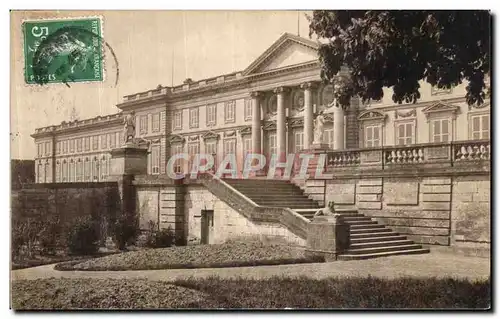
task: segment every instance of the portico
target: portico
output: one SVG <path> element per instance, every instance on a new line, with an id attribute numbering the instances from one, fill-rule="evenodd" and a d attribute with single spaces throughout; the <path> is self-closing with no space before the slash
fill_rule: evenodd
<path id="1" fill-rule="evenodd" d="M 272 151 L 279 155 L 280 160 L 284 161 L 284 155 L 293 153 L 297 150 L 292 146 L 293 142 L 306 152 L 313 147 L 314 123 L 315 118 L 320 111 L 326 113 L 333 123 L 333 146 L 333 150 L 343 150 L 345 146 L 344 109 L 331 105 L 325 105 L 325 100 L 322 95 L 324 88 L 320 83 L 310 81 L 291 86 L 279 86 L 271 90 L 250 92 L 252 109 L 252 148 L 254 152 L 270 156 Z M 303 128 L 302 140 L 297 142 L 289 125 L 293 123 L 300 123 L 295 125 Z M 275 134 L 276 138 L 276 145 L 265 147 L 265 138 Z M 315 102 L 321 102 L 318 106 Z"/>

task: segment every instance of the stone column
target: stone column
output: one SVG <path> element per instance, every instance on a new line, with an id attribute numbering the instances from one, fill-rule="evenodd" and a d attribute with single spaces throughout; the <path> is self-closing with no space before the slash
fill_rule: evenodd
<path id="1" fill-rule="evenodd" d="M 261 140 L 261 112 L 259 100 L 261 93 L 259 92 L 251 92 L 252 104 L 252 148 L 253 152 L 260 154 L 262 153 Z"/>
<path id="2" fill-rule="evenodd" d="M 312 144 L 313 140 L 313 129 L 314 131 L 313 122 L 313 117 L 312 92 L 311 92 L 313 84 L 314 83 L 308 82 L 301 84 L 301 87 L 304 91 L 304 149 L 309 149 Z"/>
<path id="3" fill-rule="evenodd" d="M 282 87 L 274 89 L 274 93 L 277 94 L 277 151 L 280 161 L 285 158 L 286 154 L 286 113 L 285 98 L 286 88 Z"/>
<path id="4" fill-rule="evenodd" d="M 333 106 L 333 124 L 334 146 L 334 150 L 341 150 L 345 149 L 344 126 L 344 110 L 340 107 Z"/>

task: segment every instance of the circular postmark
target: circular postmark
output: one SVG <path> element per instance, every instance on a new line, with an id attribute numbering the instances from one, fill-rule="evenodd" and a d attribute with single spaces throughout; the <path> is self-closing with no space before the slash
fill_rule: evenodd
<path id="1" fill-rule="evenodd" d="M 104 67 L 105 51 L 105 47 L 110 52 L 116 66 L 116 71 L 115 86 L 117 85 L 119 77 L 118 61 L 112 48 L 100 35 L 93 31 L 79 26 L 63 26 L 44 37 L 34 51 L 31 63 L 32 71 L 31 77 L 34 83 L 42 85 L 49 83 L 63 83 L 69 87 L 71 82 L 89 82 L 104 81 L 105 71 Z"/>

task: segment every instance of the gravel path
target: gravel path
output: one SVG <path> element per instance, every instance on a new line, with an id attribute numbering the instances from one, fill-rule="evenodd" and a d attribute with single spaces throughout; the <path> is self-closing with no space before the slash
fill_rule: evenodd
<path id="1" fill-rule="evenodd" d="M 57 271 L 53 269 L 54 265 L 48 265 L 11 271 L 11 280 L 47 278 L 55 277 L 60 278 L 143 278 L 151 280 L 169 281 L 193 276 L 200 278 L 214 276 L 225 278 L 239 277 L 261 279 L 277 275 L 290 277 L 301 276 L 306 276 L 317 279 L 334 276 L 352 276 L 361 277 L 372 276 L 381 278 L 414 277 L 448 277 L 473 279 L 486 278 L 490 275 L 490 260 L 486 258 L 460 256 L 452 254 L 436 252 L 422 255 L 395 256 L 365 260 L 341 261 L 326 263 L 269 266 L 224 268 L 190 269 L 125 271 Z"/>

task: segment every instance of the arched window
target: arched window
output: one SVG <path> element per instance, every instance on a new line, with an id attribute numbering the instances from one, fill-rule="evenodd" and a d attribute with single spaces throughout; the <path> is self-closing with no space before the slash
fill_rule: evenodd
<path id="1" fill-rule="evenodd" d="M 44 182 L 50 182 L 50 165 L 48 161 L 48 159 L 45 164 L 44 174 L 45 176 Z"/>
<path id="2" fill-rule="evenodd" d="M 99 170 L 98 172 L 99 166 L 99 162 L 97 157 L 94 157 L 93 161 L 92 162 L 92 181 L 97 182 L 99 181 Z"/>
<path id="3" fill-rule="evenodd" d="M 66 160 L 64 160 L 62 164 L 62 180 L 63 182 L 67 182 L 68 180 L 68 165 Z"/>
<path id="4" fill-rule="evenodd" d="M 84 181 L 88 182 L 89 181 L 91 180 L 91 165 L 90 161 L 88 157 L 85 158 L 84 173 Z"/>
<path id="5" fill-rule="evenodd" d="M 45 178 L 44 175 L 44 170 L 43 166 L 41 162 L 39 162 L 37 171 L 38 175 L 37 178 L 38 176 L 38 183 L 43 183 Z"/>
<path id="6" fill-rule="evenodd" d="M 83 178 L 83 162 L 79 158 L 77 162 L 76 165 L 76 181 L 78 182 L 82 182 Z"/>
<path id="7" fill-rule="evenodd" d="M 108 172 L 108 162 L 106 156 L 102 156 L 101 162 L 102 162 L 100 167 L 101 169 L 101 180 L 103 180 L 103 181 L 107 178 Z"/>
<path id="8" fill-rule="evenodd" d="M 61 164 L 59 160 L 57 161 L 56 162 L 56 175 L 55 173 L 56 182 L 61 182 L 62 178 L 61 177 Z"/>
<path id="9" fill-rule="evenodd" d="M 68 180 L 71 182 L 74 182 L 75 180 L 75 163 L 73 159 L 71 159 L 69 165 L 69 176 Z"/>

